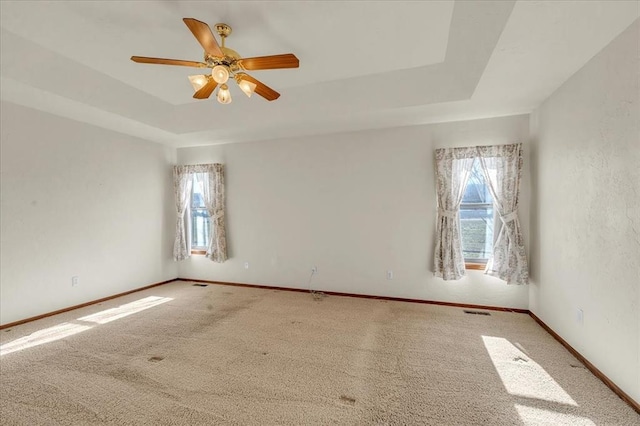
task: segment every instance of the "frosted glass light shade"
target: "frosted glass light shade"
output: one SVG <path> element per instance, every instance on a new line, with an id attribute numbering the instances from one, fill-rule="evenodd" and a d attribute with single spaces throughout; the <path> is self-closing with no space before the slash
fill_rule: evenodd
<path id="1" fill-rule="evenodd" d="M 189 79 L 191 84 L 196 92 L 202 88 L 206 84 L 208 80 L 206 75 L 191 75 L 193 76 L 188 76 Z"/>
<path id="2" fill-rule="evenodd" d="M 214 67 L 213 68 L 211 73 L 214 80 L 219 84 L 223 84 L 227 82 L 229 78 L 230 73 L 227 67 L 223 65 L 218 65 Z"/>
<path id="3" fill-rule="evenodd" d="M 242 79 L 238 81 L 238 84 L 241 90 L 249 97 L 254 93 L 256 86 L 256 84 L 252 82 L 247 80 Z"/>
<path id="4" fill-rule="evenodd" d="M 222 104 L 228 104 L 232 102 L 232 100 L 230 92 L 227 85 L 223 84 L 218 91 L 217 96 L 217 100 Z"/>

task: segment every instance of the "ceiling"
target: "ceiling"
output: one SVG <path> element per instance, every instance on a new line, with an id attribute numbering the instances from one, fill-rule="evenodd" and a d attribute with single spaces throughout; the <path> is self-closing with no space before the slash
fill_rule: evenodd
<path id="1" fill-rule="evenodd" d="M 0 93 L 3 100 L 176 147 L 237 142 L 528 113 L 640 16 L 640 7 L 637 1 L 602 1 L 566 2 L 504 1 L 398 1 L 308 2 L 138 1 L 134 2 L 0 1 Z M 293 52 L 300 60 L 300 69 L 254 71 L 250 73 L 283 95 L 273 103 L 256 96 L 249 99 L 232 85 L 233 103 L 224 106 L 212 99 L 195 101 L 187 76 L 200 73 L 197 69 L 132 63 L 131 55 L 202 60 L 203 50 L 181 20 L 189 16 L 209 23 L 226 22 L 234 28 L 226 44 L 245 57 Z"/>

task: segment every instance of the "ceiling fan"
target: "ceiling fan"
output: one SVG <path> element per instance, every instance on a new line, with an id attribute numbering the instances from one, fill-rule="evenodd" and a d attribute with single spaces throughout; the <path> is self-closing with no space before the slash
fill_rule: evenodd
<path id="1" fill-rule="evenodd" d="M 241 89 L 249 98 L 254 92 L 271 102 L 278 98 L 280 94 L 245 72 L 247 70 L 258 70 L 292 68 L 299 68 L 299 59 L 292 53 L 248 58 L 242 58 L 236 51 L 225 47 L 225 39 L 233 32 L 229 25 L 222 23 L 215 24 L 215 28 L 221 39 L 221 45 L 218 44 L 209 26 L 205 23 L 192 18 L 183 18 L 184 22 L 204 49 L 204 58 L 203 62 L 148 57 L 132 56 L 130 60 L 139 63 L 171 65 L 201 68 L 211 68 L 211 73 L 206 74 L 194 75 L 188 77 L 195 91 L 193 97 L 197 99 L 207 99 L 214 91 L 218 85 L 217 100 L 224 105 L 232 101 L 231 94 L 226 83 L 232 77 Z"/>

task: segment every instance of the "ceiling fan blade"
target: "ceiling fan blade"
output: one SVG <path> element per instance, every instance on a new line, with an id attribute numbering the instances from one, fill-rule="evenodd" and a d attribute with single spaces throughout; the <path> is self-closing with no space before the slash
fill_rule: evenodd
<path id="1" fill-rule="evenodd" d="M 248 70 L 260 70 L 271 69 L 294 68 L 299 68 L 299 60 L 294 54 L 288 53 L 289 54 L 284 54 L 240 59 L 238 62 L 243 69 Z"/>
<path id="2" fill-rule="evenodd" d="M 209 26 L 205 23 L 192 18 L 183 18 L 183 20 L 198 41 L 202 46 L 206 53 L 218 57 L 223 57 L 224 55 L 217 42 Z"/>
<path id="3" fill-rule="evenodd" d="M 144 57 L 136 56 L 132 56 L 131 60 L 138 63 L 157 64 L 182 66 L 202 68 L 208 67 L 205 63 L 193 61 L 180 60 L 160 58 Z"/>
<path id="4" fill-rule="evenodd" d="M 196 92 L 194 93 L 193 98 L 200 99 L 205 99 L 209 98 L 209 97 L 215 89 L 217 85 L 217 82 L 211 78 L 209 78 L 207 83 L 200 89 Z"/>
<path id="5" fill-rule="evenodd" d="M 280 94 L 256 79 L 247 74 L 243 74 L 243 78 L 257 85 L 254 91 L 256 93 L 264 98 L 269 101 L 272 101 L 279 98 Z"/>

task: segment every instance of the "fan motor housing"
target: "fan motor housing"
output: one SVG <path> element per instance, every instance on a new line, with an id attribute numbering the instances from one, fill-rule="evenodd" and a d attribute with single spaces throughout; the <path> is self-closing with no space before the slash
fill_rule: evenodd
<path id="1" fill-rule="evenodd" d="M 237 62 L 241 57 L 237 52 L 231 49 L 225 47 L 221 47 L 222 52 L 225 53 L 223 57 L 214 56 L 210 55 L 205 52 L 204 61 L 210 69 L 218 65 L 224 65 L 228 67 L 233 71 L 239 70 L 240 68 Z"/>

